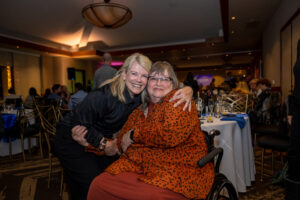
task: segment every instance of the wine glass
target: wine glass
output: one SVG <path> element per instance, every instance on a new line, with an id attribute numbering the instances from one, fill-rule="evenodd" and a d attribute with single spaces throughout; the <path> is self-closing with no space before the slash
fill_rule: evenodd
<path id="1" fill-rule="evenodd" d="M 202 117 L 203 105 L 204 104 L 200 103 L 197 105 L 198 117 L 202 118 L 200 117 Z"/>
<path id="2" fill-rule="evenodd" d="M 203 107 L 202 99 L 200 98 L 198 98 L 196 102 L 196 106 L 198 113 L 198 117 L 200 117 L 201 119 Z"/>
<path id="3" fill-rule="evenodd" d="M 208 106 L 209 110 L 208 110 L 211 115 L 213 115 L 214 109 L 214 104 L 212 100 L 210 99 L 208 102 Z"/>

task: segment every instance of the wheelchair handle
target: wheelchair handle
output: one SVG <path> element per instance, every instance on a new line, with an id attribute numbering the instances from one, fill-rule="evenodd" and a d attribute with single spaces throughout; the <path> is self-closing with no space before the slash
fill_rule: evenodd
<path id="1" fill-rule="evenodd" d="M 216 167 L 217 166 L 219 165 L 223 155 L 223 149 L 221 148 L 216 148 L 214 149 L 198 161 L 198 166 L 201 167 L 202 167 L 207 163 L 213 160 L 215 156 L 219 155 L 218 156 Z"/>

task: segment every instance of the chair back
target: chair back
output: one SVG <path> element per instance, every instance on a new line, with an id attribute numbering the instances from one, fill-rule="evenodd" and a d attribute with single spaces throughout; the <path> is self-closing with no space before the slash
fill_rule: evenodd
<path id="1" fill-rule="evenodd" d="M 248 94 L 225 94 L 221 96 L 223 97 L 222 98 L 223 106 L 229 108 L 231 112 L 239 112 L 246 113 L 248 108 Z"/>

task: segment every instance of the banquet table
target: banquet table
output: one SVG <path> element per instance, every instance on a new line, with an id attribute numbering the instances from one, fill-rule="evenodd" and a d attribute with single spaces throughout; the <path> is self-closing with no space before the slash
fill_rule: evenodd
<path id="1" fill-rule="evenodd" d="M 222 147 L 224 151 L 222 161 L 220 167 L 220 172 L 224 174 L 232 183 L 238 192 L 246 192 L 246 186 L 251 186 L 251 181 L 255 181 L 255 167 L 253 149 L 251 135 L 251 131 L 249 118 L 245 116 L 246 125 L 242 128 L 240 128 L 236 121 L 222 121 L 219 119 L 214 119 L 214 123 L 208 123 L 205 121 L 201 125 L 201 129 L 208 132 L 213 129 L 218 129 L 221 133 L 220 135 L 215 137 L 215 141 L 214 142 L 216 147 Z"/>
<path id="2" fill-rule="evenodd" d="M 17 110 L 12 110 L 10 111 L 5 111 L 1 112 L 1 116 L 3 120 L 4 126 L 5 131 L 7 131 L 15 125 L 17 116 Z M 2 137 L 0 143 L 0 156 L 5 156 L 9 155 L 9 144 L 6 138 L 4 137 Z M 21 144 L 21 140 L 17 138 L 12 138 L 11 145 L 12 143 L 12 155 L 17 154 L 22 152 Z M 25 115 L 26 115 L 28 119 L 30 124 L 34 124 L 35 122 L 34 114 L 33 113 L 33 109 L 25 109 Z M 28 149 L 28 138 L 24 138 L 24 149 Z M 31 143 L 31 147 L 36 146 L 36 140 L 33 140 Z"/>

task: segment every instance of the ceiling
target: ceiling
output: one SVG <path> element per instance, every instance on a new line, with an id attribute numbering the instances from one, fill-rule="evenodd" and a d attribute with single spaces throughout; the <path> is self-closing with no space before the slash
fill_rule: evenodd
<path id="1" fill-rule="evenodd" d="M 163 59 L 171 62 L 178 68 L 184 68 L 204 66 L 212 66 L 237 62 L 243 57 L 247 60 L 242 62 L 251 62 L 252 57 L 260 48 L 261 39 L 263 30 L 279 5 L 280 0 L 173 0 L 111 0 L 111 2 L 125 5 L 131 9 L 133 17 L 127 24 L 115 29 L 103 29 L 93 26 L 83 19 L 81 12 L 82 8 L 91 3 L 104 2 L 100 0 L 23 0 L 5 0 L 0 2 L 0 45 L 5 48 L 12 48 L 43 51 L 74 56 L 84 55 L 90 59 L 94 58 L 98 59 L 102 52 L 112 52 L 115 60 L 123 60 L 128 55 L 133 52 L 139 51 L 148 55 L 153 60 Z M 235 56 L 242 56 L 241 58 L 231 59 Z M 78 52 L 89 52 L 84 54 Z M 236 19 L 232 20 L 233 15 Z M 251 56 L 248 52 L 252 52 Z"/>

